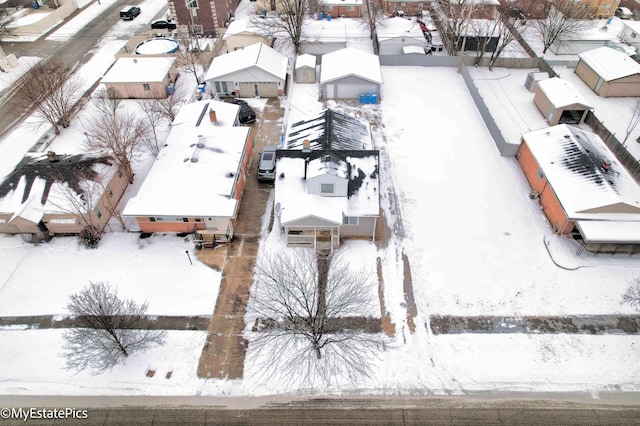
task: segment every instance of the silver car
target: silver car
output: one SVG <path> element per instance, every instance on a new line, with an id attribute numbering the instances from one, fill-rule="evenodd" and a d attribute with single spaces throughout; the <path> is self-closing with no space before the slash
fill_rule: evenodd
<path id="1" fill-rule="evenodd" d="M 276 147 L 272 146 L 264 147 L 260 154 L 260 160 L 258 166 L 258 180 L 263 181 L 275 181 L 276 155 Z"/>

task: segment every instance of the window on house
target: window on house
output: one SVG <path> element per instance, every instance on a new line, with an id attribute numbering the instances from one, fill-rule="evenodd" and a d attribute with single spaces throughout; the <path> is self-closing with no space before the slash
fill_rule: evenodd
<path id="1" fill-rule="evenodd" d="M 334 184 L 330 183 L 322 183 L 321 186 L 321 194 L 333 194 L 334 192 Z"/>
<path id="2" fill-rule="evenodd" d="M 197 9 L 198 7 L 198 1 L 196 0 L 185 0 L 185 4 L 187 8 L 192 9 Z"/>
<path id="3" fill-rule="evenodd" d="M 636 38 L 636 33 L 631 33 L 631 37 L 634 38 Z"/>
<path id="4" fill-rule="evenodd" d="M 156 218 L 154 217 L 149 217 L 149 221 L 152 222 L 156 222 Z"/>
<path id="5" fill-rule="evenodd" d="M 346 10 L 349 11 L 355 11 L 355 6 L 351 5 L 347 5 L 349 6 L 346 6 Z"/>
<path id="6" fill-rule="evenodd" d="M 354 217 L 344 216 L 343 219 L 343 225 L 358 225 L 359 222 L 358 217 Z"/>
<path id="7" fill-rule="evenodd" d="M 149 89 L 150 91 L 150 85 L 146 83 L 143 83 L 143 86 L 144 90 L 148 91 Z"/>
<path id="8" fill-rule="evenodd" d="M 327 5 L 326 4 L 325 9 L 328 12 L 332 12 L 333 10 L 333 6 L 329 5 Z"/>
<path id="9" fill-rule="evenodd" d="M 96 215 L 98 218 L 99 220 L 102 216 L 102 214 L 100 210 L 98 210 L 100 209 L 96 207 L 96 210 L 95 208 Z"/>
<path id="10" fill-rule="evenodd" d="M 610 9 L 611 5 L 612 4 L 605 4 L 604 8 L 607 10 Z"/>
<path id="11" fill-rule="evenodd" d="M 544 178 L 544 174 L 541 168 L 540 167 L 537 171 L 537 175 L 539 179 L 543 179 Z"/>
<path id="12" fill-rule="evenodd" d="M 542 11 L 544 8 L 544 4 L 541 3 L 541 4 L 536 5 L 536 9 L 539 11 Z"/>
<path id="13" fill-rule="evenodd" d="M 123 175 L 123 173 L 120 169 L 118 172 L 118 176 L 121 178 Z"/>
<path id="14" fill-rule="evenodd" d="M 182 221 L 185 222 L 189 222 L 189 219 L 187 218 L 182 218 Z"/>
<path id="15" fill-rule="evenodd" d="M 191 26 L 192 34 L 203 34 L 203 26 L 201 25 L 193 25 Z M 194 11 L 195 13 L 195 9 L 191 9 Z"/>
<path id="16" fill-rule="evenodd" d="M 200 222 L 203 220 L 201 218 L 197 218 L 196 217 L 195 222 Z"/>
<path id="17" fill-rule="evenodd" d="M 108 193 L 109 193 L 109 197 L 112 198 L 114 194 L 112 190 L 109 188 Z"/>

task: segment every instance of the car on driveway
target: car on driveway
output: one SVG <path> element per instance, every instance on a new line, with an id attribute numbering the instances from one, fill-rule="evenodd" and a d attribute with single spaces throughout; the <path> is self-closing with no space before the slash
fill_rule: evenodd
<path id="1" fill-rule="evenodd" d="M 267 146 L 262 149 L 260 154 L 260 158 L 258 166 L 258 172 L 257 176 L 260 181 L 275 181 L 276 155 L 276 146 Z"/>
<path id="2" fill-rule="evenodd" d="M 247 124 L 252 123 L 256 121 L 256 117 L 255 113 L 245 100 L 235 99 L 231 102 L 240 106 L 239 118 L 240 124 Z"/>
<path id="3" fill-rule="evenodd" d="M 619 17 L 621 19 L 629 19 L 633 18 L 633 14 L 630 9 L 629 9 L 625 7 L 617 7 L 615 11 L 615 16 Z"/>
<path id="4" fill-rule="evenodd" d="M 164 20 L 158 20 L 151 23 L 151 28 L 154 29 L 163 29 L 174 30 L 177 28 L 176 24 L 170 21 Z"/>
<path id="5" fill-rule="evenodd" d="M 120 13 L 120 18 L 124 20 L 132 20 L 136 18 L 141 13 L 141 9 L 139 7 L 135 6 L 127 6 L 121 10 Z"/>

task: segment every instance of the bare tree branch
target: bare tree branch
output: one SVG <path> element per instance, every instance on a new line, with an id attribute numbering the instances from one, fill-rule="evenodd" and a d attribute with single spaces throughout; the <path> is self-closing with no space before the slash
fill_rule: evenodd
<path id="1" fill-rule="evenodd" d="M 633 109 L 632 115 L 630 119 L 626 130 L 625 137 L 622 143 L 625 147 L 627 141 L 631 134 L 637 127 L 640 122 L 640 100 L 636 100 Z"/>
<path id="2" fill-rule="evenodd" d="M 72 70 L 59 60 L 52 60 L 44 63 L 40 62 L 30 69 L 26 80 L 15 95 L 21 107 L 28 110 L 35 109 L 35 114 L 41 124 L 48 123 L 52 126 L 55 133 L 60 135 L 60 128 L 67 128 L 70 124 L 74 105 L 80 95 L 81 86 L 78 78 L 72 74 Z"/>
<path id="3" fill-rule="evenodd" d="M 261 370 L 265 376 L 287 382 L 311 385 L 319 381 L 327 383 L 344 376 L 353 383 L 371 374 L 371 369 L 376 353 L 384 346 L 379 332 L 346 326 L 346 318 L 374 313 L 375 295 L 366 289 L 375 288 L 371 276 L 363 269 L 356 270 L 349 267 L 339 250 L 330 257 L 316 257 L 315 250 L 297 249 L 289 252 L 282 251 L 263 258 L 255 267 L 255 279 L 249 311 L 257 320 L 250 347 L 265 356 L 264 351 L 280 348 L 276 353 L 268 352 L 268 360 Z"/>
<path id="4" fill-rule="evenodd" d="M 250 19 L 250 25 L 255 28 L 259 29 L 261 33 L 273 38 L 280 38 L 288 40 L 294 48 L 297 54 L 301 40 L 303 23 L 312 15 L 317 11 L 317 2 L 314 0 L 278 0 L 275 4 L 275 14 L 269 14 L 268 16 L 258 15 L 252 15 Z"/>
<path id="5" fill-rule="evenodd" d="M 577 35 L 588 29 L 590 25 L 584 21 L 592 18 L 591 12 L 585 7 L 586 3 L 570 0 L 554 0 L 553 4 L 549 11 L 547 18 L 534 21 L 533 25 L 540 38 L 543 43 L 543 55 L 553 43 L 561 38 Z"/>
<path id="6" fill-rule="evenodd" d="M 634 277 L 630 282 L 629 286 L 625 292 L 622 297 L 622 303 L 627 304 L 639 310 L 640 310 L 640 277 Z"/>
<path id="7" fill-rule="evenodd" d="M 155 345 L 161 345 L 165 343 L 166 331 L 150 330 L 145 315 L 148 307 L 147 303 L 139 305 L 129 299 L 118 298 L 117 291 L 106 282 L 91 282 L 88 286 L 78 293 L 71 295 L 67 308 L 81 328 L 66 330 L 63 335 L 64 341 L 63 352 L 66 359 L 66 368 L 80 371 L 89 368 L 97 374 L 108 370 L 136 351 L 144 351 Z"/>

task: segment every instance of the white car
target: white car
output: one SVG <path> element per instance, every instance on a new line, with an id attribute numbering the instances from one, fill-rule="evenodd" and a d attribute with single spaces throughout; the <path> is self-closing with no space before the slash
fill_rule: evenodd
<path id="1" fill-rule="evenodd" d="M 633 18 L 633 14 L 630 9 L 629 9 L 625 7 L 617 7 L 615 11 L 615 16 L 619 17 L 621 19 L 631 19 Z"/>

